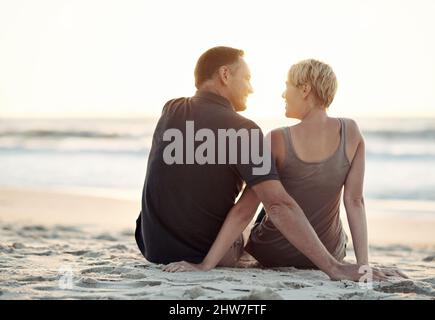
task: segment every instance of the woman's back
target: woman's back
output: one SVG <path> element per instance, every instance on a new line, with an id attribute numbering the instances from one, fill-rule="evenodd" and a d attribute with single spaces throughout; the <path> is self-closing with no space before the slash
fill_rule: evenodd
<path id="1" fill-rule="evenodd" d="M 342 119 L 327 118 L 327 122 L 302 124 L 292 127 L 285 127 L 278 130 L 282 138 L 279 146 L 272 149 L 278 149 L 277 166 L 281 181 L 286 190 L 302 209 L 322 242 L 334 257 L 340 260 L 344 258 L 347 239 L 342 227 L 339 216 L 341 192 L 350 168 L 349 156 L 346 151 L 347 147 L 346 120 Z M 266 216 L 262 222 L 253 229 L 246 250 L 266 266 L 285 266 L 314 267 L 312 263 L 287 241 Z"/>
<path id="2" fill-rule="evenodd" d="M 287 128 L 290 132 L 292 145 L 296 154 L 297 154 L 298 158 L 305 162 L 320 162 L 327 159 L 329 157 L 336 151 L 339 146 L 341 139 L 341 122 L 336 118 L 329 118 L 329 117 L 323 121 L 318 121 L 306 123 L 304 121 L 298 124 Z M 283 148 L 287 147 L 284 143 Z"/>

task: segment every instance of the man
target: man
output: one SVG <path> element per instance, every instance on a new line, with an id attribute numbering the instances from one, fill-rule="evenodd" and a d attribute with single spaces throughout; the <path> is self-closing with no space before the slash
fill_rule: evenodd
<path id="1" fill-rule="evenodd" d="M 257 144 L 264 157 L 268 152 L 260 129 L 254 122 L 236 113 L 245 110 L 247 97 L 252 91 L 249 68 L 243 58 L 243 51 L 227 47 L 214 47 L 200 56 L 195 69 L 195 84 L 198 90 L 194 97 L 174 99 L 166 103 L 154 134 L 142 196 L 142 210 L 137 221 L 136 232 L 136 241 L 144 257 L 151 262 L 166 264 L 182 260 L 193 263 L 202 262 L 217 236 L 227 217 L 239 217 L 243 228 L 252 217 L 258 205 L 257 199 L 261 201 L 272 222 L 293 245 L 333 279 L 349 279 L 357 281 L 361 276 L 356 265 L 340 263 L 333 258 L 320 241 L 299 206 L 287 193 L 280 182 L 273 161 L 267 171 L 258 175 L 258 163 L 251 159 L 242 163 L 241 158 L 246 155 L 246 142 L 238 141 L 236 147 L 237 163 L 229 161 L 228 154 L 232 146 L 214 150 L 207 149 L 206 162 L 195 161 L 200 144 L 205 140 L 205 134 L 191 142 L 188 137 L 193 127 L 196 132 L 211 133 L 216 137 L 224 130 L 260 132 L 257 136 L 250 134 L 248 144 L 252 146 Z M 243 249 L 243 240 L 235 241 L 228 253 L 218 265 L 230 265 L 238 259 Z M 241 198 L 244 205 L 233 204 L 242 187 L 244 181 L 247 189 Z M 375 270 L 374 278 L 384 279 L 384 274 Z M 182 140 L 176 143 L 178 132 Z M 241 234 L 237 233 L 231 243 Z M 221 156 L 226 152 L 224 162 Z"/>

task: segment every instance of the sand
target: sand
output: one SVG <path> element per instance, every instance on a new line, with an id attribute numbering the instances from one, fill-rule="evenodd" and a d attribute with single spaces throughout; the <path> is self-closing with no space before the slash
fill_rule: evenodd
<path id="1" fill-rule="evenodd" d="M 393 279 L 383 282 L 375 282 L 368 288 L 352 281 L 330 281 L 323 272 L 316 270 L 300 270 L 293 268 L 264 269 L 258 268 L 218 268 L 208 272 L 165 273 L 160 270 L 162 266 L 147 262 L 140 254 L 134 241 L 134 223 L 139 211 L 139 201 L 98 195 L 81 195 L 71 192 L 47 190 L 13 189 L 1 188 L 0 193 L 0 299 L 214 299 L 417 299 L 435 299 L 435 211 L 432 203 L 392 202 L 368 201 L 371 261 L 375 265 L 396 266 L 406 273 L 411 279 Z M 349 246 L 347 260 L 353 261 L 353 246 Z"/>

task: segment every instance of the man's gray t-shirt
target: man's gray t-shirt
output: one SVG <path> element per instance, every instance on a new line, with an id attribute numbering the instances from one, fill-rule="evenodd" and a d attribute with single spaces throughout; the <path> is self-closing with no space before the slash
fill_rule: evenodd
<path id="1" fill-rule="evenodd" d="M 166 103 L 154 133 L 148 163 L 142 198 L 142 210 L 137 220 L 136 233 L 136 241 L 142 253 L 148 261 L 158 263 L 168 263 L 182 260 L 197 263 L 202 261 L 215 239 L 227 215 L 234 203 L 245 182 L 250 187 L 262 181 L 279 179 L 275 165 L 272 160 L 270 168 L 265 174 L 253 174 L 253 169 L 263 166 L 249 157 L 249 162 L 241 162 L 243 149 L 240 138 L 237 147 L 237 164 L 230 164 L 228 157 L 230 153 L 228 145 L 226 149 L 226 164 L 220 164 L 218 144 L 218 129 L 246 129 L 250 132 L 257 131 L 260 135 L 249 135 L 250 146 L 254 142 L 259 145 L 260 155 L 263 151 L 263 135 L 260 128 L 252 121 L 238 114 L 224 97 L 205 91 L 197 91 L 194 97 L 174 99 Z M 194 164 L 187 164 L 186 150 L 187 136 L 186 121 L 194 125 L 195 132 L 203 128 L 210 129 L 215 135 L 215 163 L 198 164 L 196 160 Z M 183 133 L 183 163 L 166 164 L 164 156 L 165 148 L 175 140 L 165 141 L 164 134 L 168 129 L 177 129 Z M 195 150 L 205 139 L 194 142 Z"/>

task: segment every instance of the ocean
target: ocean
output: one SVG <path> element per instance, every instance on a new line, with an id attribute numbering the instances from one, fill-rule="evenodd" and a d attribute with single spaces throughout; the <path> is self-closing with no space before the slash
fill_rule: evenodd
<path id="1" fill-rule="evenodd" d="M 148 155 L 151 146 L 152 134 L 158 119 L 70 119 L 66 120 L 54 119 L 39 120 L 23 119 L 0 119 L 0 187 L 11 187 L 48 188 L 110 192 L 127 195 L 139 199 L 144 181 Z M 365 198 L 369 199 L 398 200 L 435 201 L 435 119 L 357 119 L 365 138 L 366 146 Z M 287 120 L 260 120 L 256 121 L 266 133 L 273 128 L 292 123 Z"/>

